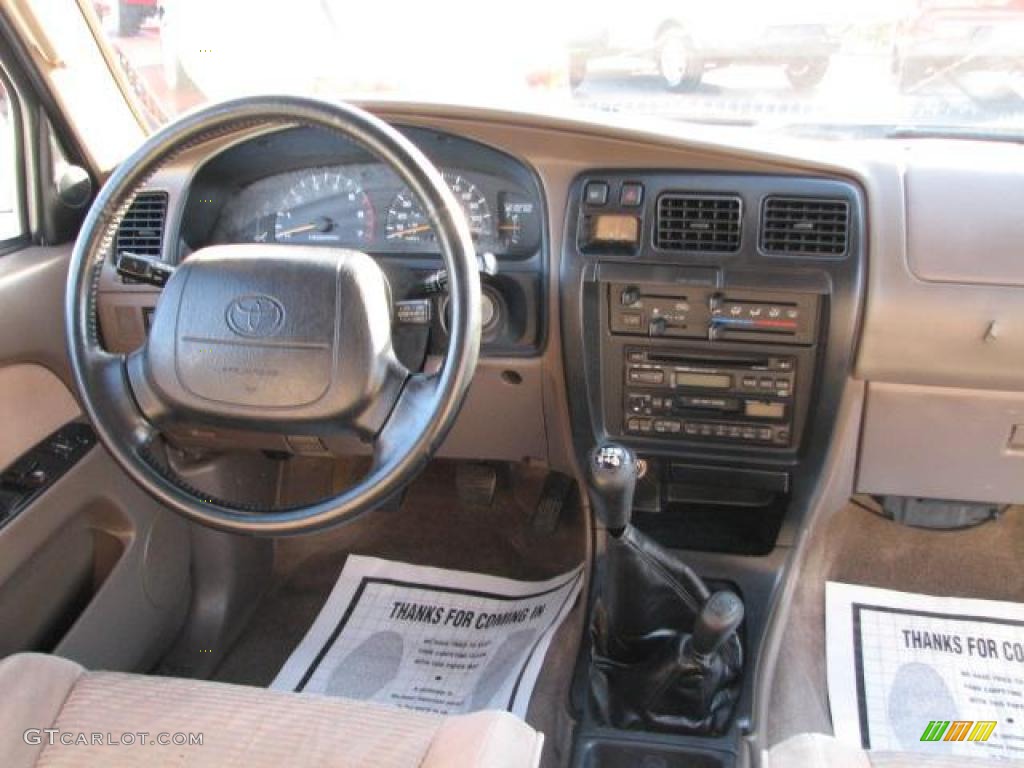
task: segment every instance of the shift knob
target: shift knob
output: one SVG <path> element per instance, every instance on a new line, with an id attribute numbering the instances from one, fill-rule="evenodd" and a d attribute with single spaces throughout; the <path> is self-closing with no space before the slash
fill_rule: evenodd
<path id="1" fill-rule="evenodd" d="M 613 535 L 618 535 L 630 522 L 638 471 L 636 456 L 629 448 L 618 444 L 606 443 L 595 448 L 591 453 L 589 464 L 589 487 L 591 502 L 598 518 Z"/>
<path id="2" fill-rule="evenodd" d="M 705 603 L 697 617 L 691 642 L 692 652 L 697 658 L 707 658 L 717 651 L 725 641 L 735 633 L 744 618 L 744 604 L 737 595 L 729 591 L 718 591 L 711 595 Z"/>

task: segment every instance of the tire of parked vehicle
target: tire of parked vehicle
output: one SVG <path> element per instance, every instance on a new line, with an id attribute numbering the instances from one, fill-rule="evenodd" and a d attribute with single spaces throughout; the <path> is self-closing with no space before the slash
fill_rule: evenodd
<path id="1" fill-rule="evenodd" d="M 704 64 L 694 53 L 690 42 L 681 28 L 670 28 L 659 36 L 656 49 L 658 71 L 666 87 L 673 91 L 682 91 L 693 90 L 700 84 L 704 71 Z"/>
<path id="2" fill-rule="evenodd" d="M 586 55 L 581 53 L 571 53 L 569 63 L 569 79 L 570 87 L 574 90 L 580 87 L 586 78 L 588 69 L 588 59 Z"/>
<path id="3" fill-rule="evenodd" d="M 789 63 L 785 69 L 785 74 L 792 87 L 798 90 L 806 90 L 814 87 L 821 83 L 827 72 L 829 65 L 829 59 L 813 59 Z"/>

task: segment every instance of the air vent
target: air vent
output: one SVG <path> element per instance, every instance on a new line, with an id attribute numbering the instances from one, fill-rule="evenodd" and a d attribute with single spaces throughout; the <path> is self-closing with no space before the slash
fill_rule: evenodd
<path id="1" fill-rule="evenodd" d="M 800 198 L 768 197 L 764 204 L 761 238 L 761 249 L 767 253 L 795 255 L 838 256 L 844 255 L 848 249 L 849 205 L 845 200 Z"/>
<path id="2" fill-rule="evenodd" d="M 117 233 L 115 248 L 117 255 L 125 252 L 157 258 L 161 258 L 161 246 L 168 201 L 167 193 L 160 191 L 149 191 L 138 194 L 123 218 Z"/>
<path id="3" fill-rule="evenodd" d="M 740 198 L 723 196 L 704 196 L 666 192 L 659 197 L 655 241 L 657 247 L 668 250 L 703 252 L 736 252 L 740 246 L 741 206 Z"/>

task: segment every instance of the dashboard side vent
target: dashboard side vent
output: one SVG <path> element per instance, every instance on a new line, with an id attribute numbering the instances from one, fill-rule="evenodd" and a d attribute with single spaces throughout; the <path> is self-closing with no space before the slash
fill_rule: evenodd
<path id="1" fill-rule="evenodd" d="M 115 242 L 115 251 L 117 255 L 126 252 L 160 259 L 164 227 L 168 203 L 168 194 L 162 191 L 146 191 L 138 194 L 120 223 Z"/>
<path id="2" fill-rule="evenodd" d="M 741 200 L 736 196 L 708 196 L 672 192 L 663 194 L 658 198 L 655 243 L 657 247 L 667 250 L 705 252 L 736 252 L 740 247 L 741 216 Z"/>
<path id="3" fill-rule="evenodd" d="M 761 248 L 766 253 L 796 255 L 837 256 L 845 255 L 848 248 L 849 226 L 849 205 L 847 201 L 836 199 L 827 199 L 768 197 L 764 203 L 761 234 Z"/>

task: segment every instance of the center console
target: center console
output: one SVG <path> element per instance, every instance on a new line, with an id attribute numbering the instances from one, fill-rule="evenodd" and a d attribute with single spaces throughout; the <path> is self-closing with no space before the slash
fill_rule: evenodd
<path id="1" fill-rule="evenodd" d="M 865 237 L 862 192 L 857 186 L 839 179 L 633 170 L 596 170 L 580 176 L 572 186 L 561 267 L 562 335 L 575 451 L 581 466 L 588 466 L 594 446 L 614 444 L 635 455 L 641 470 L 629 512 L 627 533 L 670 563 L 684 564 L 716 590 L 724 590 L 742 600 L 746 615 L 738 631 L 746 662 L 730 719 L 720 728 L 662 728 L 676 712 L 643 721 L 609 720 L 606 713 L 620 711 L 625 702 L 595 700 L 591 679 L 604 650 L 594 645 L 582 661 L 576 694 L 581 716 L 575 763 L 581 766 L 643 764 L 733 766 L 740 736 L 750 725 L 752 680 L 769 602 L 794 534 L 816 488 L 852 362 L 862 294 Z M 595 576 L 595 614 L 616 627 L 616 557 L 623 535 L 609 528 L 612 537 Z M 689 618 L 679 626 L 654 628 L 655 633 L 692 631 Z"/>

